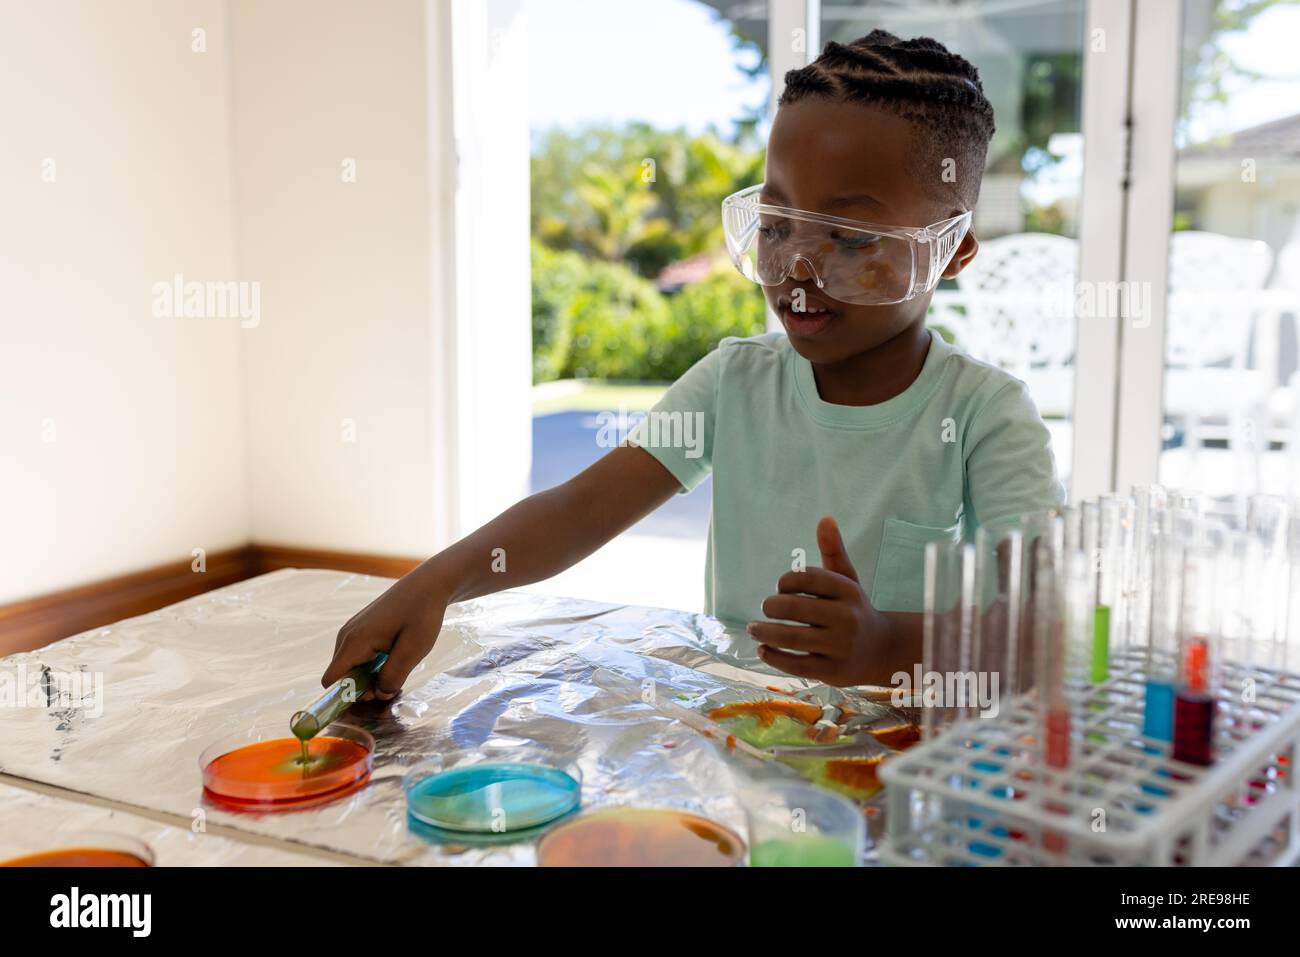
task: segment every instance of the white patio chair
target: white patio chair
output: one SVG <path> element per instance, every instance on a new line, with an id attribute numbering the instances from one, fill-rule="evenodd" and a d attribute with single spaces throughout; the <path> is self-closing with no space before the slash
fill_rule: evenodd
<path id="1" fill-rule="evenodd" d="M 966 299 L 959 290 L 946 289 L 936 289 L 932 296 L 926 320 L 928 326 L 943 329 L 954 337 L 957 345 L 966 350 L 970 334 L 968 328 Z"/>
<path id="2" fill-rule="evenodd" d="M 1235 473 L 1234 488 L 1258 488 L 1261 456 L 1268 443 L 1266 414 L 1269 386 L 1267 372 L 1249 364 L 1250 348 L 1258 317 L 1267 306 L 1262 291 L 1272 265 L 1272 251 L 1266 242 L 1197 231 L 1178 231 L 1171 234 L 1166 335 L 1165 415 L 1182 423 L 1186 450 L 1186 471 L 1181 484 L 1204 485 L 1199 472 L 1205 440 L 1225 440 Z"/>
<path id="3" fill-rule="evenodd" d="M 1300 496 L 1300 368 L 1291 371 L 1285 383 L 1277 381 L 1268 401 L 1268 420 L 1275 430 L 1275 436 L 1284 444 L 1287 463 L 1285 493 Z M 1272 288 L 1279 296 L 1276 319 L 1279 343 L 1285 322 L 1289 320 L 1293 333 L 1292 342 L 1296 344 L 1298 361 L 1300 361 L 1300 239 L 1288 244 L 1278 253 Z M 1273 353 L 1270 357 L 1276 367 L 1277 356 Z"/>
<path id="4" fill-rule="evenodd" d="M 1043 417 L 1069 417 L 1072 404 L 1075 333 L 1073 311 L 1078 263 L 1078 244 L 1073 238 L 1041 233 L 1020 233 L 982 241 L 977 255 L 956 279 L 968 311 L 962 328 L 963 348 L 972 355 L 1005 369 L 1026 383 Z"/>

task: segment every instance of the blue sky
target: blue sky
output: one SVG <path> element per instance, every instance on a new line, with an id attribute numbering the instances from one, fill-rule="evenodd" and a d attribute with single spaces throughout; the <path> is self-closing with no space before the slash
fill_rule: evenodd
<path id="1" fill-rule="evenodd" d="M 682 126 L 698 133 L 711 123 L 729 131 L 733 120 L 767 99 L 768 81 L 749 81 L 737 68 L 738 56 L 731 46 L 727 26 L 713 17 L 713 10 L 694 0 L 527 0 L 529 60 L 530 126 L 536 130 L 558 125 L 568 127 L 594 122 L 644 120 L 662 128 Z"/>

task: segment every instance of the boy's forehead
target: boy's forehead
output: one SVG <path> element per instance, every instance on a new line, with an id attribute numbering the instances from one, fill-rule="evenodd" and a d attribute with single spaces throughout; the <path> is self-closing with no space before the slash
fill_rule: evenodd
<path id="1" fill-rule="evenodd" d="M 873 106 L 822 99 L 807 99 L 779 108 L 768 143 L 765 198 L 774 203 L 850 218 L 897 220 L 901 224 L 933 213 L 935 193 L 923 183 L 923 165 L 916 161 L 921 138 L 912 122 Z"/>

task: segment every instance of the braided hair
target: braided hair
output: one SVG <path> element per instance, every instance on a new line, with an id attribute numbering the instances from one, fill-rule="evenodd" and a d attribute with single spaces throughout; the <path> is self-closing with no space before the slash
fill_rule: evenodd
<path id="1" fill-rule="evenodd" d="M 984 95 L 977 68 L 932 38 L 902 39 L 879 28 L 849 44 L 828 43 L 819 57 L 808 66 L 787 72 L 779 106 L 814 97 L 871 105 L 888 111 L 916 125 L 923 134 L 924 161 L 934 169 L 935 182 L 939 182 L 938 162 L 951 156 L 957 164 L 956 186 L 962 199 L 972 208 L 977 197 L 988 145 L 995 130 L 993 108 Z"/>

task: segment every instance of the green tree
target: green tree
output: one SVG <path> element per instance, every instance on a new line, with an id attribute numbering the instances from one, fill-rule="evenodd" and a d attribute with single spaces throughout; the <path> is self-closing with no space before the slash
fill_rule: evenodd
<path id="1" fill-rule="evenodd" d="M 643 276 L 652 276 L 669 263 L 722 246 L 719 207 L 725 196 L 761 178 L 763 158 L 759 151 L 728 142 L 712 131 L 693 136 L 682 130 L 657 130 L 641 122 L 617 128 L 591 127 L 577 131 L 553 130 L 541 135 L 535 144 L 531 167 L 533 235 L 554 249 L 571 249 L 601 260 L 627 263 Z"/>

